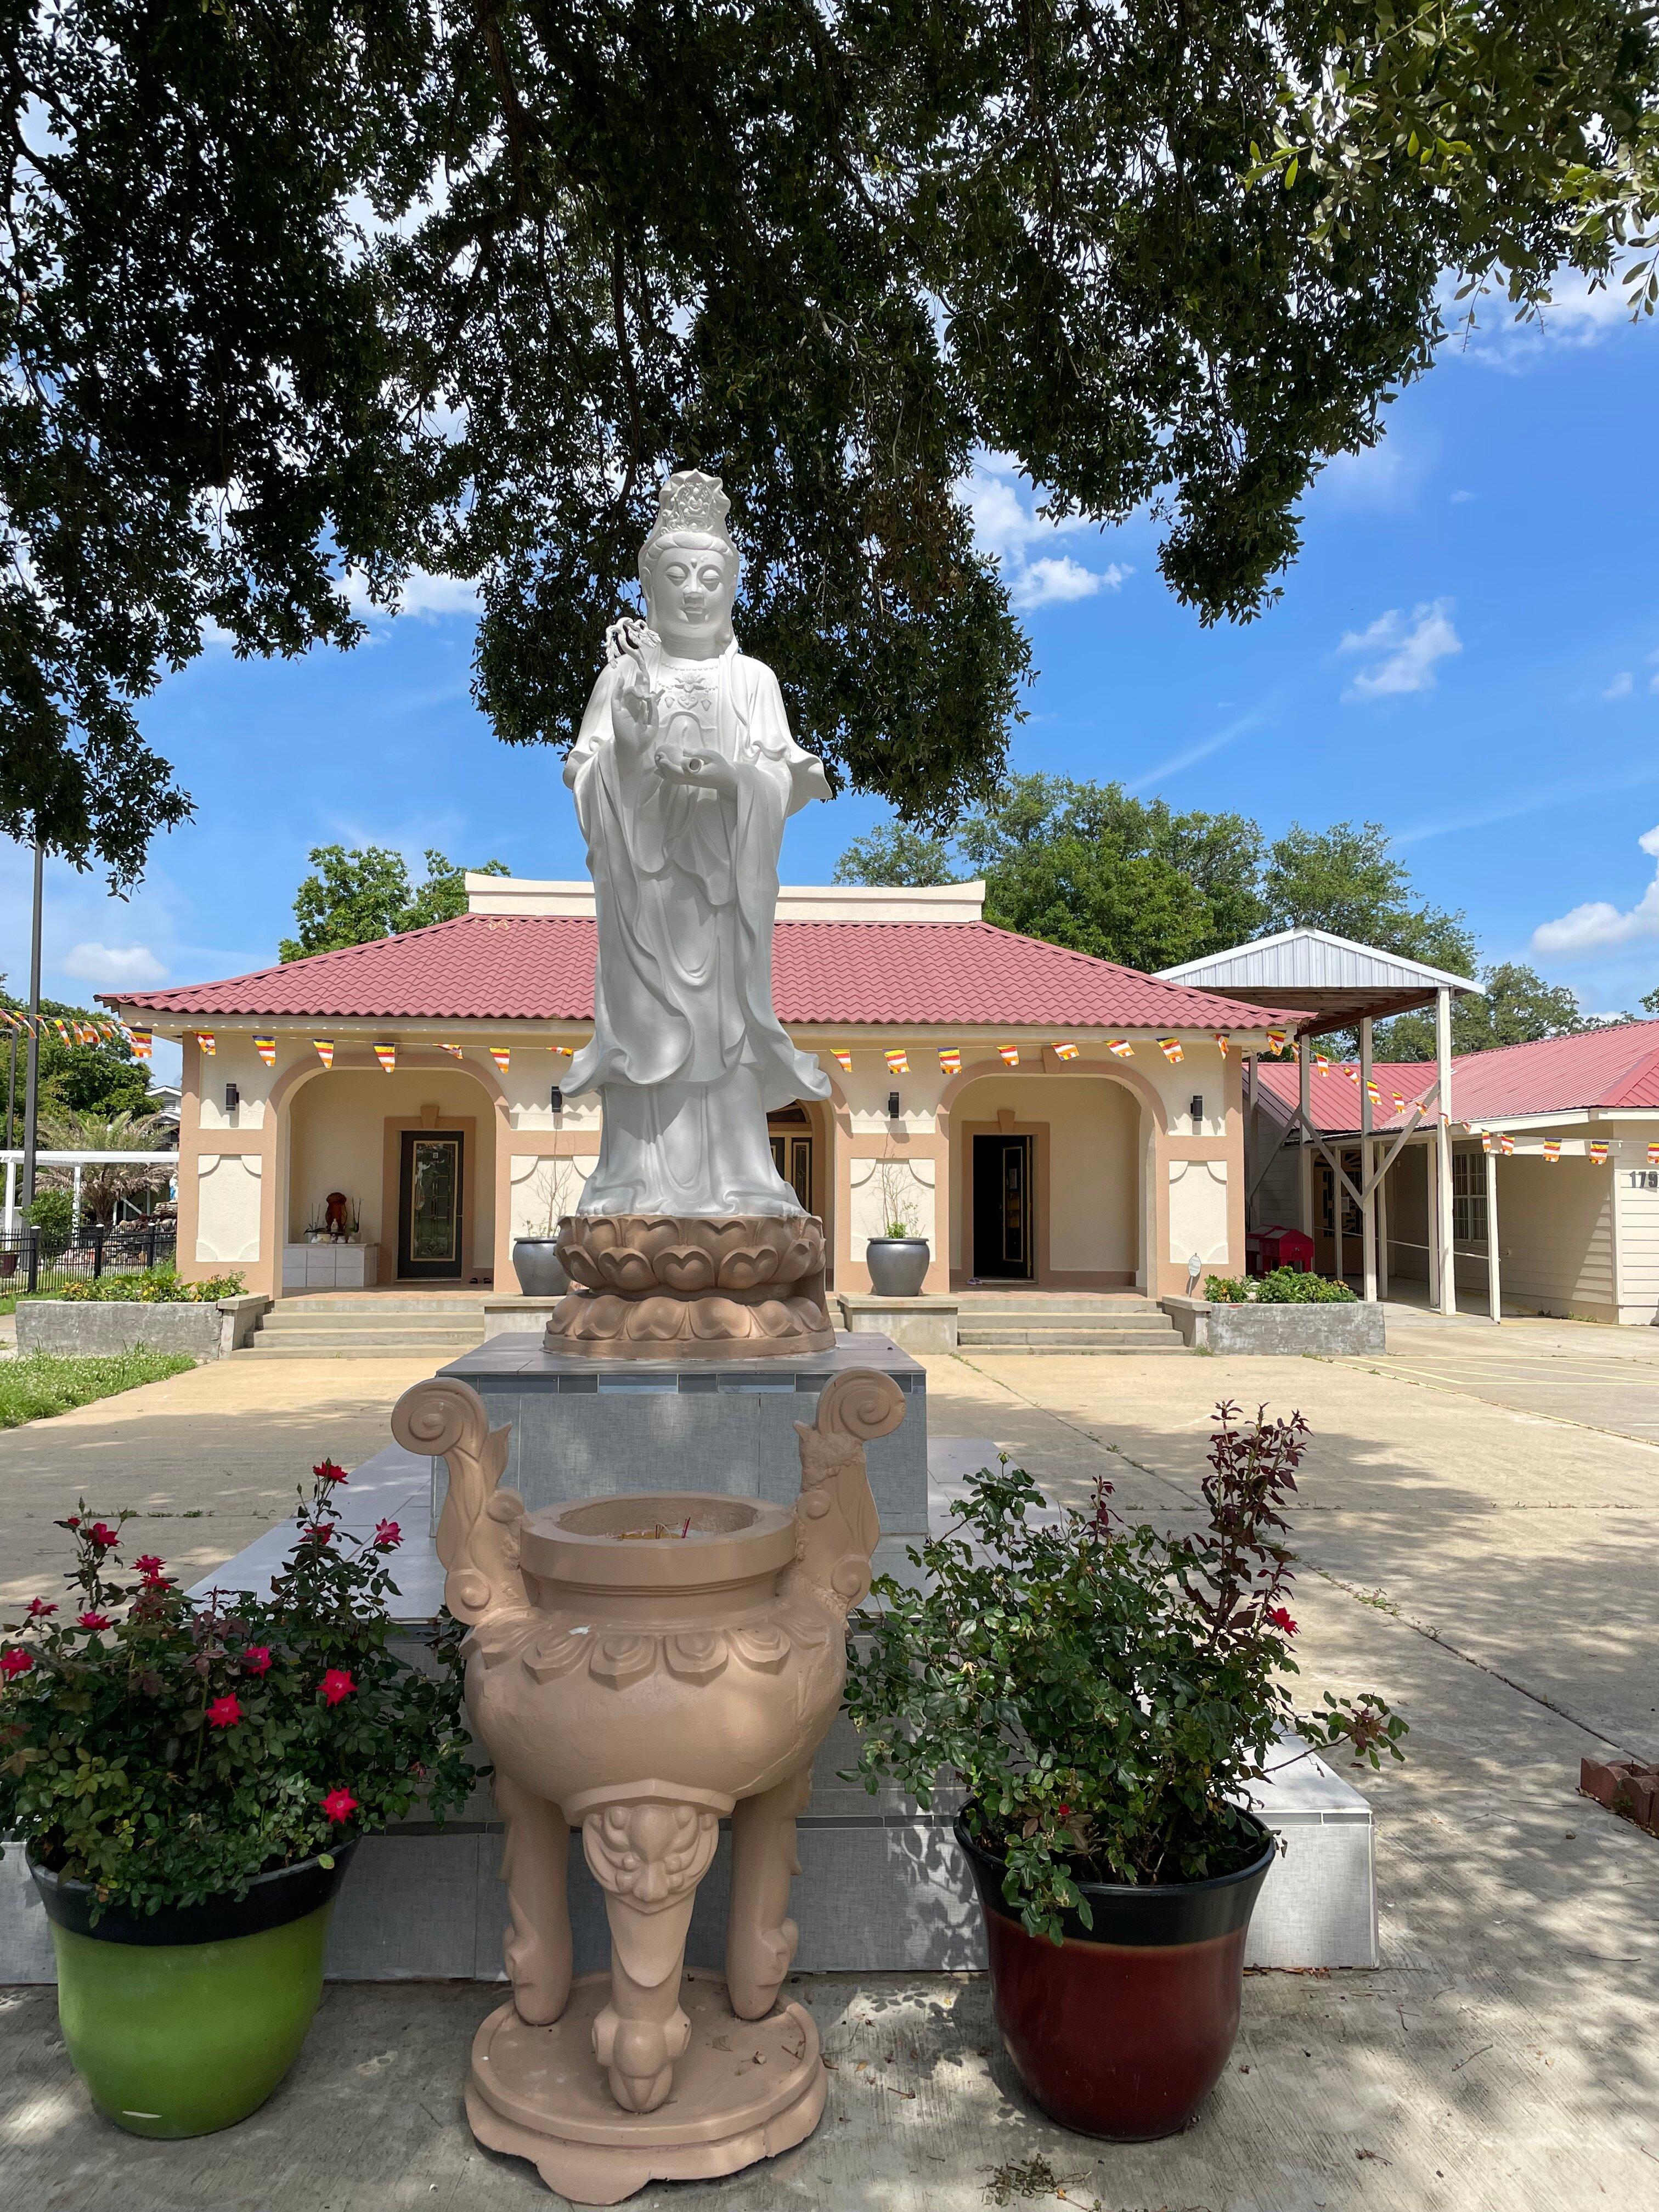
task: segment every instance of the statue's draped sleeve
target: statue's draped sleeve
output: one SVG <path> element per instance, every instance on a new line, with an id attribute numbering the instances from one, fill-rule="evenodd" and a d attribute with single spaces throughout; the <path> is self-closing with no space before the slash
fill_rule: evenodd
<path id="1" fill-rule="evenodd" d="M 595 883 L 599 942 L 593 1040 L 574 1060 L 565 1088 L 572 1096 L 610 1084 L 714 1083 L 739 1063 L 752 1066 L 766 1109 L 829 1092 L 817 1060 L 796 1051 L 772 1012 L 771 947 L 783 822 L 811 797 L 829 795 L 823 764 L 794 744 L 774 672 L 730 647 L 717 665 L 720 750 L 736 769 L 737 799 L 666 785 L 645 764 L 625 770 L 612 738 L 611 706 L 625 662 L 612 663 L 599 674 L 566 767 Z"/>

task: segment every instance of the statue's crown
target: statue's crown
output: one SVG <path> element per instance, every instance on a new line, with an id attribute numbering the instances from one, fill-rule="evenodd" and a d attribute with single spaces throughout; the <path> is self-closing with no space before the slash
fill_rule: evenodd
<path id="1" fill-rule="evenodd" d="M 659 491 L 658 513 L 647 544 L 671 532 L 681 531 L 702 532 L 730 544 L 725 520 L 731 507 L 719 477 L 695 470 L 674 471 Z"/>

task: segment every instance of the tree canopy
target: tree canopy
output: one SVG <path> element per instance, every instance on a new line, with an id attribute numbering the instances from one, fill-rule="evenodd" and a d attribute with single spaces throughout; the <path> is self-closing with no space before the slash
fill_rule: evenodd
<path id="1" fill-rule="evenodd" d="M 1486 966 L 1480 975 L 1486 996 L 1460 995 L 1452 1003 L 1452 1046 L 1455 1053 L 1462 1054 L 1578 1033 L 1601 1025 L 1585 1016 L 1570 988 L 1548 984 L 1531 967 L 1514 963 L 1499 963 Z M 1433 1012 L 1425 1011 L 1397 1018 L 1379 1032 L 1379 1053 L 1400 1060 L 1428 1060 L 1436 1055 Z"/>
<path id="2" fill-rule="evenodd" d="M 990 796 L 1030 659 L 996 565 L 975 548 L 963 484 L 976 446 L 1009 454 L 1057 512 L 1109 522 L 1151 508 L 1168 585 L 1206 621 L 1253 617 L 1298 548 L 1298 501 L 1325 458 L 1373 442 L 1389 397 L 1433 359 L 1447 273 L 1535 307 L 1559 266 L 1630 276 L 1650 310 L 1659 49 L 1644 0 L 1261 0 L 1200 14 L 1146 0 L 486 0 L 447 13 L 402 0 L 48 0 L 9 24 L 0 312 L 9 377 L 0 401 L 0 828 L 127 880 L 189 801 L 139 731 L 137 705 L 216 629 L 240 653 L 292 653 L 360 635 L 360 595 L 386 604 L 416 562 L 480 580 L 477 694 L 509 741 L 568 742 L 611 618 L 623 610 L 655 480 L 678 461 L 721 469 L 747 561 L 740 634 L 778 669 L 799 732 L 839 779 L 879 793 L 925 828 Z"/>
<path id="3" fill-rule="evenodd" d="M 313 872 L 299 884 L 293 904 L 299 936 L 279 942 L 279 958 L 283 963 L 363 943 L 453 918 L 466 912 L 465 870 L 434 848 L 425 850 L 426 878 L 414 885 L 403 854 L 382 847 L 349 849 L 331 844 L 311 849 L 307 856 Z M 493 859 L 472 872 L 503 876 L 511 872 L 505 863 Z"/>

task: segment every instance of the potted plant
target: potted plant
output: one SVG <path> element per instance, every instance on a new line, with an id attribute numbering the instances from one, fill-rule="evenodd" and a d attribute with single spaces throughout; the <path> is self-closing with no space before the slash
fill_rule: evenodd
<path id="1" fill-rule="evenodd" d="M 848 1705 L 863 1739 L 859 1771 L 872 1791 L 890 1778 L 927 1805 L 947 1781 L 964 1798 L 955 1826 L 984 1911 L 996 2020 L 1010 2057 L 1036 2100 L 1061 2124 L 1096 2136 L 1135 2141 L 1171 2133 L 1188 2124 L 1223 2069 L 1237 2029 L 1247 1924 L 1276 1846 L 1247 1800 L 1282 1736 L 1292 1729 L 1319 1747 L 1345 1741 L 1375 1766 L 1406 1731 L 1379 1698 L 1325 1699 L 1310 1716 L 1295 1713 L 1285 1507 L 1306 1447 L 1303 1419 L 1245 1421 L 1223 1404 L 1203 1489 L 1207 1520 L 1196 1534 L 1172 1535 L 1118 1517 L 1101 1482 L 1091 1513 L 1050 1512 L 1030 1475 L 1006 1462 L 975 1476 L 951 1529 L 909 1553 L 918 1585 L 882 1577 L 854 1627 L 862 1639 L 849 1671 Z"/>
<path id="2" fill-rule="evenodd" d="M 325 1461 L 301 1496 L 294 1544 L 267 1596 L 185 1596 L 152 1555 L 120 1565 L 121 1527 L 79 1511 L 60 1523 L 73 1536 L 76 1559 L 64 1599 L 36 1598 L 0 1638 L 0 1835 L 21 1842 L 52 1926 L 61 2023 L 70 2058 L 102 2112 L 134 2134 L 168 2138 L 206 2133 L 240 2120 L 266 2099 L 293 2063 L 318 2002 L 331 1904 L 358 1838 L 417 1808 L 437 1821 L 465 1802 L 474 1778 L 450 1638 L 441 1638 L 435 1671 L 416 1670 L 390 1650 L 391 1557 L 401 1538 L 390 1521 L 360 1539 L 338 1526 L 336 1503 L 344 1471 Z"/>
<path id="3" fill-rule="evenodd" d="M 569 1212 L 579 1191 L 579 1180 L 572 1160 L 556 1154 L 545 1164 L 549 1171 L 543 1187 L 547 1203 L 542 1224 L 532 1232 L 515 1238 L 513 1247 L 513 1264 L 522 1295 L 535 1297 L 561 1297 L 571 1288 L 570 1279 L 559 1256 L 556 1234 L 560 1220 Z"/>
<path id="4" fill-rule="evenodd" d="M 890 1149 L 878 1164 L 877 1182 L 882 1219 L 882 1233 L 866 1239 L 866 1256 L 872 1291 L 881 1297 L 913 1297 L 920 1296 L 931 1257 L 929 1241 L 919 1235 L 914 1194 L 915 1187 L 908 1162 L 892 1153 Z"/>

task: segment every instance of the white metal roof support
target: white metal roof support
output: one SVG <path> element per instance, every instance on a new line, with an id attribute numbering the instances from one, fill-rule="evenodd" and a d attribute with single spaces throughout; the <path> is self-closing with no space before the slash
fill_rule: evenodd
<path id="1" fill-rule="evenodd" d="M 1314 1147 L 1311 1134 L 1311 1039 L 1304 1036 L 1297 1041 L 1299 1115 L 1301 1118 L 1299 1167 L 1300 1226 L 1304 1234 L 1312 1240 L 1315 1233 L 1314 1167 Z"/>
<path id="2" fill-rule="evenodd" d="M 1497 1150 L 1490 1149 L 1485 1154 L 1486 1243 L 1489 1314 L 1493 1323 L 1501 1323 L 1500 1256 L 1498 1235 Z"/>
<path id="3" fill-rule="evenodd" d="M 1425 1181 L 1429 1307 L 1438 1310 L 1441 1303 L 1440 1283 L 1442 1244 L 1438 1224 L 1441 1201 L 1437 1170 L 1439 1129 L 1437 1122 L 1432 1128 L 1425 1128 Z"/>
<path id="4" fill-rule="evenodd" d="M 1387 1164 L 1379 1170 L 1376 1179 L 1374 1200 L 1376 1209 L 1377 1290 L 1378 1298 L 1386 1302 L 1389 1294 Z"/>
<path id="5" fill-rule="evenodd" d="M 1451 1125 L 1453 1105 L 1451 1078 L 1451 989 L 1443 983 L 1436 994 L 1436 1032 L 1439 1116 L 1437 1159 L 1438 1198 L 1437 1231 L 1440 1244 L 1439 1310 L 1449 1316 L 1457 1312 L 1453 1241 Z"/>
<path id="6" fill-rule="evenodd" d="M 1376 1302 L 1377 1281 L 1372 1103 L 1373 1024 L 1368 1015 L 1359 1021 L 1360 1076 L 1362 1296 L 1366 1302 Z"/>
<path id="7" fill-rule="evenodd" d="M 12 1233 L 17 1228 L 16 1188 L 17 1161 L 9 1158 L 5 1162 L 4 1228 L 7 1233 Z"/>

